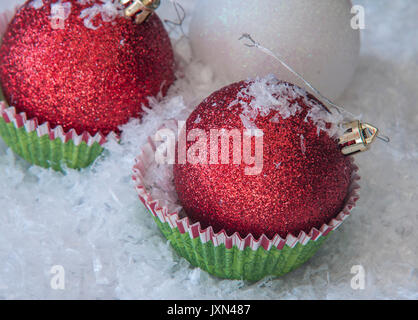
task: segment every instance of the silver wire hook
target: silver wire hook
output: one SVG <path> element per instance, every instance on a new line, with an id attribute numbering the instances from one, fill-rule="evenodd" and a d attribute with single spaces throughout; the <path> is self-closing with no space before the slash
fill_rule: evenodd
<path id="1" fill-rule="evenodd" d="M 378 139 L 386 143 L 390 143 L 391 139 L 387 136 L 386 135 L 382 135 L 378 134 L 377 137 Z"/>
<path id="2" fill-rule="evenodd" d="M 251 35 L 247 33 L 244 33 L 238 40 L 247 39 L 252 43 L 250 44 L 244 44 L 248 47 L 254 47 L 259 49 L 265 53 L 269 55 L 279 62 L 287 69 L 306 84 L 309 88 L 324 99 L 325 101 L 336 109 L 338 113 L 342 113 L 340 111 L 341 107 L 340 107 L 328 99 L 324 96 L 306 80 L 303 77 L 280 58 L 276 55 L 270 50 L 262 46 L 257 42 L 253 39 Z M 332 112 L 325 106 L 323 106 L 326 111 L 331 114 Z"/>
<path id="3" fill-rule="evenodd" d="M 184 22 L 186 18 L 186 12 L 184 8 L 181 4 L 176 1 L 172 0 L 170 0 L 173 6 L 177 16 L 178 22 L 167 19 L 164 20 L 165 23 L 170 24 L 176 27 L 179 27 L 181 32 L 183 36 L 187 38 L 187 36 L 184 31 L 183 26 Z"/>

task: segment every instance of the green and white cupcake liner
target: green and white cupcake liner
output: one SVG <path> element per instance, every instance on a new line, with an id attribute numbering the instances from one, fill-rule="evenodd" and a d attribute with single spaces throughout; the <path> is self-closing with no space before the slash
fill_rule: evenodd
<path id="1" fill-rule="evenodd" d="M 202 228 L 201 224 L 190 220 L 176 201 L 175 196 L 170 194 L 174 189 L 174 182 L 168 173 L 166 182 L 156 177 L 156 171 L 170 173 L 173 165 L 165 165 L 157 164 L 155 158 L 156 144 L 151 137 L 137 158 L 133 171 L 133 180 L 140 199 L 154 219 L 160 230 L 178 254 L 188 260 L 192 265 L 220 278 L 257 281 L 267 276 L 279 277 L 297 268 L 310 259 L 329 236 L 331 232 L 338 228 L 349 215 L 359 197 L 358 193 L 359 187 L 357 182 L 360 178 L 357 174 L 358 168 L 352 159 L 353 174 L 351 186 L 344 207 L 336 217 L 318 229 L 312 228 L 309 233 L 301 232 L 296 236 L 290 234 L 284 239 L 277 234 L 270 240 L 265 234 L 256 240 L 251 234 L 243 239 L 237 232 L 230 236 L 223 230 L 215 233 L 212 227 Z"/>
<path id="2" fill-rule="evenodd" d="M 61 126 L 51 129 L 48 122 L 39 125 L 37 119 L 27 119 L 26 113 L 16 113 L 15 107 L 8 107 L 4 101 L 0 101 L 0 134 L 6 144 L 17 154 L 30 163 L 36 165 L 46 168 L 51 168 L 58 171 L 62 171 L 65 167 L 75 169 L 80 169 L 89 166 L 103 151 L 103 144 L 109 139 L 117 139 L 116 135 L 112 133 L 106 137 L 99 133 L 93 136 L 86 132 L 78 136 L 74 129 L 65 133 Z"/>

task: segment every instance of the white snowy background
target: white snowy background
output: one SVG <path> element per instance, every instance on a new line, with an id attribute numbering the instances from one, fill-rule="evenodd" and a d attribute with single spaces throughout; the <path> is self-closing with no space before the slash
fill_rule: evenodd
<path id="1" fill-rule="evenodd" d="M 362 31 L 362 49 L 360 62 L 353 81 L 339 101 L 347 109 L 381 128 L 393 141 L 388 145 L 377 142 L 371 151 L 356 156 L 356 160 L 361 169 L 361 198 L 352 215 L 335 233 L 312 260 L 299 269 L 279 279 L 266 279 L 254 284 L 238 281 L 220 280 L 192 267 L 171 249 L 138 199 L 131 181 L 131 167 L 140 147 L 164 119 L 184 116 L 186 107 L 190 108 L 221 85 L 209 68 L 193 60 L 186 39 L 174 43 L 181 70 L 185 77 L 179 80 L 162 103 L 156 105 L 140 126 L 136 121 L 126 125 L 121 146 L 114 143 L 107 145 L 109 152 L 91 168 L 80 172 L 73 171 L 65 175 L 31 166 L 15 156 L 0 139 L 0 299 L 7 299 L 206 299 L 346 299 L 395 298 L 418 299 L 418 185 L 418 41 L 416 33 L 418 29 L 418 2 L 414 0 L 355 0 L 354 4 L 362 4 L 366 9 L 366 29 Z M 66 273 L 65 290 L 52 290 L 50 283 L 52 277 L 51 268 L 55 265 L 63 266 Z M 353 290 L 350 285 L 353 276 L 350 272 L 353 265 L 362 265 L 366 273 L 365 290 Z M 175 19 L 171 5 L 168 0 L 159 11 L 160 16 Z M 179 0 L 190 17 L 195 0 Z M 17 2 L 0 0 L 0 10 L 13 7 Z"/>

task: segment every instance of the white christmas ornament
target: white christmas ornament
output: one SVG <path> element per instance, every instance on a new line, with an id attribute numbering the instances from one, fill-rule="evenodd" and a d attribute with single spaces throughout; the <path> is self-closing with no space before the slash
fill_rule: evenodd
<path id="1" fill-rule="evenodd" d="M 350 81 L 356 68 L 360 49 L 360 37 L 359 30 L 352 29 L 351 22 L 354 16 L 351 12 L 352 4 L 350 0 L 259 0 L 255 1 L 241 0 L 198 0 L 195 9 L 190 27 L 190 38 L 194 55 L 203 62 L 211 66 L 217 75 L 229 82 L 233 82 L 257 76 L 264 76 L 273 72 L 279 79 L 294 83 L 309 90 L 302 81 L 298 79 L 273 58 L 256 49 L 245 47 L 239 39 L 242 34 L 249 33 L 255 40 L 275 53 L 323 94 L 332 100 L 340 96 Z"/>

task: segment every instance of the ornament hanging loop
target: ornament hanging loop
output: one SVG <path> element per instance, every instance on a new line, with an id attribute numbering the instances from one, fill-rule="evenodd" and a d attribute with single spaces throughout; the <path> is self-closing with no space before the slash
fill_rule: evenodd
<path id="1" fill-rule="evenodd" d="M 130 17 L 135 16 L 135 20 L 138 25 L 146 21 L 151 15 L 160 5 L 160 0 L 120 0 L 121 5 L 128 5 L 124 11 L 125 16 Z"/>

